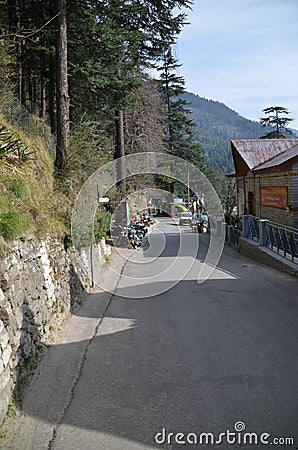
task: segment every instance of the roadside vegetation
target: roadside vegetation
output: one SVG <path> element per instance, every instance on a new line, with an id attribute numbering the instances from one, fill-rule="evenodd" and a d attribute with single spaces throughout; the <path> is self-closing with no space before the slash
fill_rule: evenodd
<path id="1" fill-rule="evenodd" d="M 224 196 L 223 177 L 205 164 L 202 148 L 195 138 L 195 125 L 187 102 L 183 98 L 185 83 L 183 77 L 177 75 L 180 65 L 172 53 L 172 47 L 187 21 L 186 11 L 193 3 L 187 0 L 139 2 L 138 8 L 131 2 L 102 3 L 95 0 L 88 2 L 48 2 L 12 0 L 1 8 L 0 67 L 0 181 L 1 185 L 0 204 L 0 235 L 7 241 L 32 233 L 41 236 L 52 234 L 66 236 L 69 243 L 71 211 L 76 197 L 83 184 L 94 171 L 110 160 L 136 152 L 166 152 L 189 161 L 205 173 L 220 195 Z M 153 184 L 177 194 L 185 188 L 173 181 L 145 175 L 136 177 L 112 189 L 108 194 L 110 203 L 99 207 L 95 220 L 96 240 L 103 238 L 108 230 L 112 211 L 124 195 Z M 147 74 L 154 66 L 159 72 L 159 80 L 154 79 Z M 62 48 L 69 50 L 67 55 Z"/>
<path id="2" fill-rule="evenodd" d="M 68 210 L 70 205 L 66 197 L 54 190 L 53 163 L 41 140 L 30 137 L 10 125 L 0 115 L 0 234 L 6 241 L 15 239 L 29 234 L 33 234 L 42 237 L 49 235 L 63 235 L 67 229 Z"/>

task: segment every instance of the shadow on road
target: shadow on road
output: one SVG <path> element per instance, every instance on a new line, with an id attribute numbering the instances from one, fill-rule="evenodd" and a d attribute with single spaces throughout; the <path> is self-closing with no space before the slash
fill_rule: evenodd
<path id="1" fill-rule="evenodd" d="M 37 434 L 41 424 L 60 425 L 55 430 L 55 444 L 52 449 L 118 449 L 161 448 L 176 449 L 181 447 L 176 442 L 157 444 L 153 437 L 164 429 L 169 433 L 214 433 L 216 437 L 227 430 L 234 431 L 234 423 L 243 421 L 248 432 L 298 438 L 297 426 L 298 368 L 297 352 L 298 332 L 298 306 L 295 279 L 252 262 L 227 247 L 221 259 L 219 266 L 210 279 L 199 285 L 197 281 L 197 274 L 191 275 L 160 295 L 143 298 L 128 298 L 131 287 L 118 287 L 115 295 L 104 292 L 89 294 L 86 302 L 77 311 L 72 304 L 73 319 L 78 327 L 73 329 L 72 338 L 48 348 L 39 375 L 34 381 L 23 402 L 23 414 L 36 419 Z M 176 257 L 178 248 L 177 235 L 169 233 L 166 237 L 166 244 L 158 256 Z M 199 239 L 199 250 L 195 257 L 198 264 L 205 259 L 208 248 L 208 236 L 193 235 L 189 240 Z M 69 273 L 72 298 L 85 290 L 72 266 Z M 156 239 L 150 234 L 148 247 L 144 246 L 145 258 L 151 254 L 150 239 Z M 82 340 L 83 326 L 90 329 L 90 338 Z M 143 286 L 144 292 L 151 292 L 149 279 Z M 187 256 L 191 245 L 182 250 L 182 256 Z M 195 445 L 183 445 L 184 449 Z"/>
<path id="2" fill-rule="evenodd" d="M 213 278 L 200 285 L 194 280 L 182 281 L 172 289 L 158 296 L 140 299 L 125 298 L 125 289 L 116 292 L 93 340 L 53 346 L 48 351 L 57 364 L 72 358 L 80 348 L 85 348 L 84 362 L 68 408 L 63 418 L 64 441 L 70 432 L 75 437 L 77 448 L 82 448 L 85 430 L 103 434 L 98 442 L 116 438 L 120 449 L 122 439 L 152 447 L 179 448 L 174 445 L 157 445 L 153 437 L 164 428 L 169 432 L 199 433 L 208 432 L 219 433 L 234 429 L 235 421 L 244 421 L 249 432 L 269 433 L 273 436 L 288 436 L 297 438 L 297 376 L 298 372 L 297 349 L 298 336 L 297 319 L 297 300 L 288 277 L 277 274 L 275 280 L 270 279 L 269 270 L 256 265 L 241 264 L 242 259 L 235 253 L 236 264 L 234 278 Z M 57 404 L 54 391 L 39 378 L 35 381 L 40 396 L 31 399 L 29 392 L 22 411 L 44 422 L 55 421 Z M 101 319 L 107 294 L 90 294 L 85 305 L 74 314 L 78 317 Z M 230 261 L 224 257 L 220 263 L 224 274 L 231 270 Z M 57 377 L 57 366 L 49 367 L 53 378 Z M 58 444 L 62 438 L 58 431 L 56 437 Z M 272 290 L 275 282 L 276 292 Z"/>

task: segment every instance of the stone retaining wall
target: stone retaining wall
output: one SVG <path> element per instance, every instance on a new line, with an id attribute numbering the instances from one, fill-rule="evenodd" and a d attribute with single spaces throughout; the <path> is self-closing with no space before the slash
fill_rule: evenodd
<path id="1" fill-rule="evenodd" d="M 33 238 L 14 242 L 6 251 L 6 255 L 0 262 L 0 425 L 4 418 L 12 395 L 18 398 L 32 371 L 36 367 L 41 348 L 49 334 L 59 327 L 72 310 L 83 301 L 90 283 L 88 279 L 78 267 L 76 258 L 72 250 L 66 250 L 61 240 L 49 238 L 41 242 Z M 111 250 L 102 244 L 97 249 L 103 254 L 101 258 L 104 263 L 104 255 Z"/>

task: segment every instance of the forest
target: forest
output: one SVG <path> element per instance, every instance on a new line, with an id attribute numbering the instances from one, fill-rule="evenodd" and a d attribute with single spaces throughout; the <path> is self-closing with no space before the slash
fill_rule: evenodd
<path id="1" fill-rule="evenodd" d="M 62 0 L 7 0 L 1 4 L 0 19 L 1 34 L 0 41 L 0 79 L 2 106 L 6 103 L 9 96 L 17 100 L 25 111 L 47 130 L 52 144 L 49 152 L 53 161 L 54 189 L 63 193 L 72 204 L 84 181 L 101 165 L 114 158 L 137 152 L 166 152 L 190 161 L 203 171 L 223 196 L 223 181 L 214 170 L 205 163 L 196 124 L 185 93 L 185 80 L 176 74 L 180 64 L 173 56 L 172 48 L 187 21 L 187 11 L 191 6 L 191 0 L 109 0 L 105 1 L 91 0 L 70 1 Z M 143 177 L 141 183 L 163 187 L 173 192 L 177 189 L 175 182 L 158 178 Z M 139 179 L 122 184 L 112 195 L 117 203 L 117 195 L 133 189 L 141 184 Z M 159 72 L 158 80 L 150 77 L 151 69 Z M 208 164 L 213 160 L 207 151 L 205 158 Z"/>
<path id="2" fill-rule="evenodd" d="M 225 174 L 231 173 L 234 169 L 234 165 L 232 160 L 230 140 L 235 139 L 260 139 L 264 134 L 272 132 L 275 129 L 269 126 L 263 127 L 261 123 L 246 118 L 219 101 L 204 98 L 189 92 L 184 92 L 181 97 L 187 101 L 191 110 L 191 117 L 194 121 L 196 125 L 195 132 L 195 138 L 200 144 L 203 150 L 203 155 L 205 163 Z M 286 132 L 286 136 L 291 137 L 297 135 L 297 130 L 290 129 L 291 134 Z"/>

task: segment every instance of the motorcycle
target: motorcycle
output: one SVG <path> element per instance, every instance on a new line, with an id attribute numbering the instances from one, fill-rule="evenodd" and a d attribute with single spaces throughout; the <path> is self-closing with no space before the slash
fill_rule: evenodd
<path id="1" fill-rule="evenodd" d="M 197 227 L 198 233 L 206 233 L 208 230 L 208 226 L 204 220 L 201 220 L 197 223 Z"/>
<path id="2" fill-rule="evenodd" d="M 128 241 L 132 247 L 132 248 L 136 249 L 136 248 L 141 246 L 142 240 L 142 239 L 138 233 L 134 225 L 130 225 L 128 228 Z"/>

